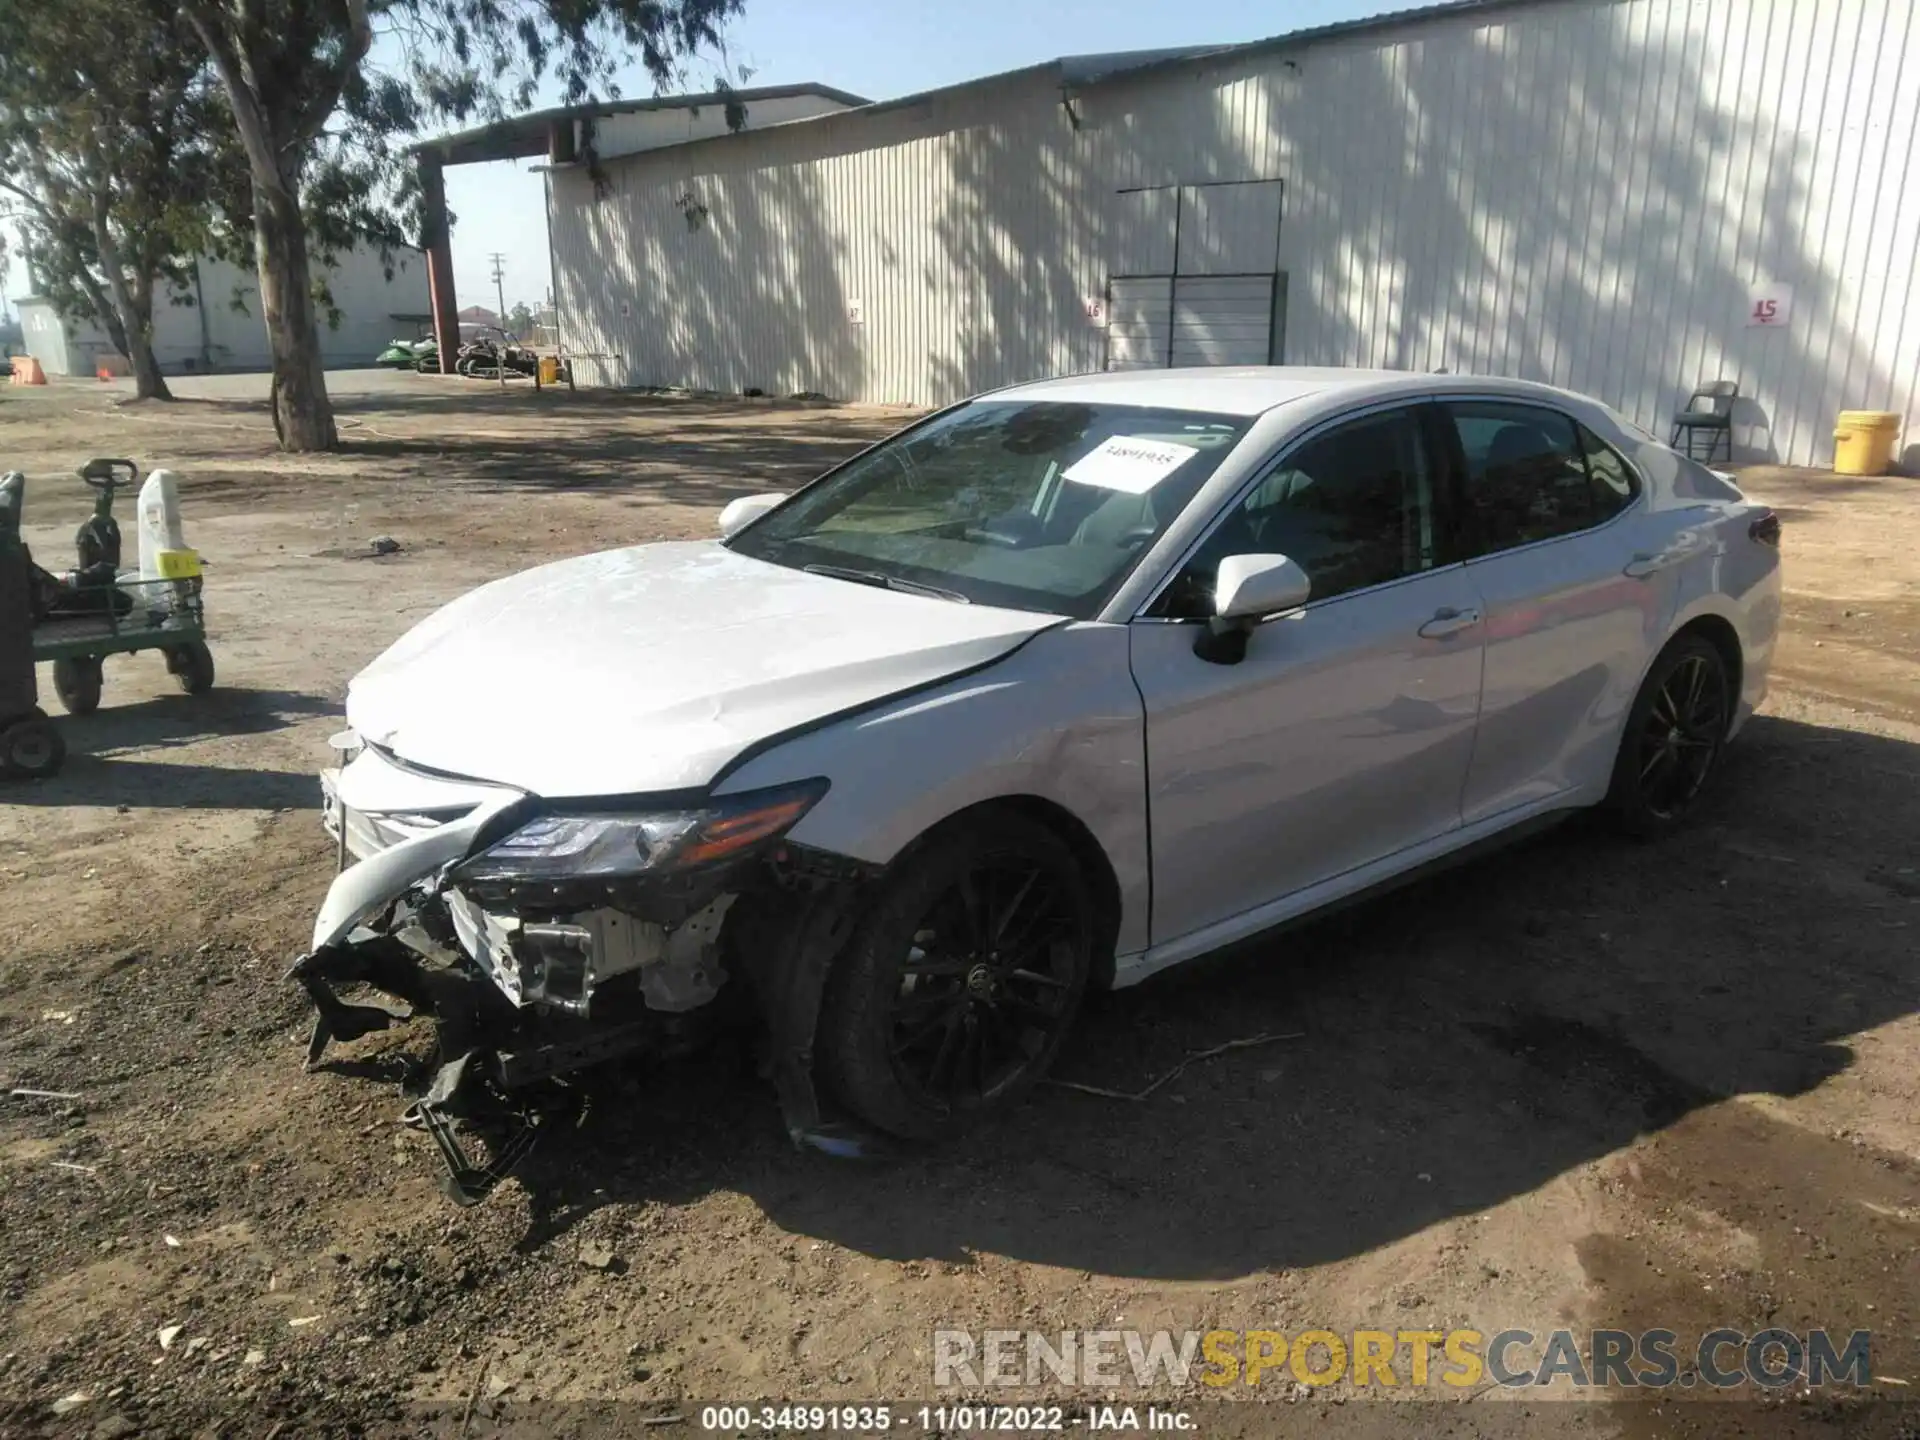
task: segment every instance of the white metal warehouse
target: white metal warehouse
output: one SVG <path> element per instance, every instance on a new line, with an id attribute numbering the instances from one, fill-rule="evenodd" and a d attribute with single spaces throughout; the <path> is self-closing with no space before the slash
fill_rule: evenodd
<path id="1" fill-rule="evenodd" d="M 252 269 L 203 255 L 191 263 L 187 283 L 178 291 L 163 283 L 154 297 L 151 342 L 159 367 L 167 373 L 271 369 L 271 345 L 259 311 L 257 277 Z M 425 259 L 418 251 L 402 249 L 386 253 L 368 244 L 334 256 L 331 266 L 315 262 L 315 277 L 325 282 L 330 307 L 320 307 L 319 342 L 325 364 L 338 367 L 366 366 L 395 335 L 412 337 L 429 312 Z M 48 298 L 32 295 L 17 298 L 27 350 L 50 375 L 93 377 L 100 360 L 115 353 L 113 343 L 92 319 L 63 317 Z"/>
<path id="2" fill-rule="evenodd" d="M 1913 0 L 1475 0 L 1223 49 L 1071 58 L 920 95 L 549 169 L 549 211 L 560 325 L 582 381 L 929 404 L 1032 377 L 1118 366 L 1279 361 L 1494 373 L 1546 380 L 1600 396 L 1656 430 L 1701 379 L 1736 380 L 1740 457 L 1824 464 L 1840 408 L 1899 410 L 1919 442 L 1920 304 L 1915 271 L 1920 245 L 1920 85 L 1898 79 L 1920 25 Z"/>

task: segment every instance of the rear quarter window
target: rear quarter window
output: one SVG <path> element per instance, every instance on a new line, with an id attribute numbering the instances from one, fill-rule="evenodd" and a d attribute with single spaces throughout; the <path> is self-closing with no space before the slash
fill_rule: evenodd
<path id="1" fill-rule="evenodd" d="M 1584 426 L 1577 426 L 1579 441 L 1588 470 L 1593 509 L 1593 523 L 1602 523 L 1630 505 L 1641 489 L 1639 478 L 1633 468 L 1619 453 Z"/>
<path id="2" fill-rule="evenodd" d="M 1674 494 L 1679 498 L 1709 501 L 1739 501 L 1747 498 L 1737 484 L 1720 476 L 1698 462 L 1676 455 L 1676 473 L 1673 485 Z"/>

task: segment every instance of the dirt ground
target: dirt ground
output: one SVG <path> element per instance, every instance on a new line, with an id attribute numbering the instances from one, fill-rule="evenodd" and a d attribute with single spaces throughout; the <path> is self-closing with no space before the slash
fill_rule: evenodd
<path id="1" fill-rule="evenodd" d="M 73 753 L 65 774 L 0 797 L 0 1434 L 606 1433 L 694 1434 L 700 1401 L 931 1400 L 933 1330 L 1479 1329 L 1872 1330 L 1871 1387 L 1714 1404 L 1701 1391 L 1621 1392 L 1602 1405 L 1551 1390 L 1312 1390 L 1288 1382 L 1119 1398 L 1188 1406 L 1203 1433 L 1508 1434 L 1920 1434 L 1920 1219 L 1920 483 L 1768 469 L 1744 477 L 1785 519 L 1787 626 L 1769 704 L 1730 755 L 1706 810 L 1681 839 L 1634 848 L 1576 824 L 1240 955 L 1200 965 L 1100 1003 L 1063 1059 L 1062 1078 L 1133 1091 L 1195 1052 L 1254 1035 L 1289 1036 L 1198 1063 L 1139 1103 L 1050 1087 L 1008 1121 L 953 1147 L 865 1168 L 793 1153 L 744 1054 L 595 1076 L 579 1127 L 550 1137 L 485 1206 L 459 1212 L 440 1197 L 428 1141 L 399 1124 L 396 1057 L 419 1037 L 374 1037 L 322 1073 L 303 1074 L 304 1006 L 283 978 L 333 870 L 314 783 L 349 675 L 435 605 L 489 578 L 567 553 L 709 532 L 728 498 L 797 482 L 902 422 L 902 411 L 494 389 L 448 378 L 340 376 L 345 451 L 281 458 L 259 399 L 234 382 L 171 406 L 125 405 L 112 385 L 0 392 L 0 466 L 28 472 L 28 538 L 46 563 L 63 564 L 89 500 L 73 471 L 98 452 L 179 470 L 190 542 L 203 552 L 219 689 L 197 700 L 176 693 L 156 656 L 110 660 L 103 709 L 64 725 Z"/>

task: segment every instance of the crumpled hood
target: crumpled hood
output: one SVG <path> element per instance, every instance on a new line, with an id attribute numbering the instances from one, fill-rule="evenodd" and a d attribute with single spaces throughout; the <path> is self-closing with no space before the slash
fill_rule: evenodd
<path id="1" fill-rule="evenodd" d="M 704 541 L 648 545 L 554 562 L 487 585 L 452 602 L 416 626 L 351 681 L 347 720 L 363 737 L 409 762 L 451 774 L 502 783 L 547 797 L 610 796 L 703 786 L 755 742 L 993 661 L 1058 618 L 905 594 L 774 566 Z"/>

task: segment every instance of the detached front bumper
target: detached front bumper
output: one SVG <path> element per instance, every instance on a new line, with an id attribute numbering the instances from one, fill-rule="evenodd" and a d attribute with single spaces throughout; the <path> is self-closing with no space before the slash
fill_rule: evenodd
<path id="1" fill-rule="evenodd" d="M 423 1015 L 434 1020 L 436 1049 L 405 1081 L 416 1117 L 434 1136 L 447 1166 L 445 1189 L 460 1204 L 474 1204 L 501 1181 L 551 1114 L 553 1078 L 638 1052 L 662 1057 L 694 1047 L 728 1011 L 760 1012 L 771 1042 L 769 1068 L 795 1142 L 843 1149 L 821 1120 L 811 1081 L 811 1045 L 826 969 L 847 931 L 847 899 L 859 877 L 816 866 L 800 874 L 762 857 L 657 896 L 622 895 L 620 908 L 516 913 L 463 892 L 453 872 L 537 814 L 541 802 L 523 792 L 409 772 L 374 752 L 360 751 L 322 777 L 325 825 L 338 844 L 342 864 L 316 919 L 311 948 L 288 971 L 316 1008 L 306 1063 L 314 1069 L 334 1040 L 353 1040 Z M 485 1166 L 472 1163 L 454 1131 L 501 1123 L 512 1131 Z M 400 1005 L 348 1002 L 340 992 L 360 985 L 382 993 Z M 758 1007 L 714 1004 L 732 978 L 731 996 L 752 995 Z M 725 953 L 748 954 L 737 977 L 729 977 Z"/>
<path id="2" fill-rule="evenodd" d="M 522 792 L 416 775 L 364 749 L 321 777 L 324 823 L 338 843 L 342 866 L 320 908 L 309 949 L 289 969 L 316 1009 L 306 1062 L 314 1069 L 334 1040 L 350 1041 L 424 1015 L 435 1023 L 435 1051 L 405 1082 L 417 1117 L 433 1135 L 447 1163 L 447 1191 L 463 1205 L 481 1200 L 530 1144 L 544 1107 L 522 1102 L 538 1082 L 643 1049 L 671 1050 L 690 1028 L 677 1012 L 651 1009 L 643 987 L 627 987 L 593 1007 L 595 988 L 616 973 L 717 941 L 718 923 L 684 924 L 674 933 L 612 912 L 582 917 L 592 924 L 531 923 L 484 909 L 449 882 L 450 871 L 524 822 L 539 804 Z M 455 1120 L 484 1128 L 487 1122 L 508 1122 L 512 1135 L 488 1166 L 473 1165 L 455 1136 Z M 674 992 L 675 971 L 663 962 L 652 988 L 689 1010 L 685 986 Z M 341 991 L 362 985 L 400 1005 L 345 1001 Z"/>

